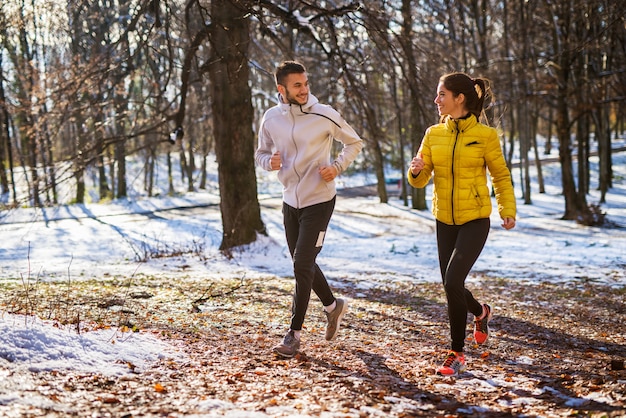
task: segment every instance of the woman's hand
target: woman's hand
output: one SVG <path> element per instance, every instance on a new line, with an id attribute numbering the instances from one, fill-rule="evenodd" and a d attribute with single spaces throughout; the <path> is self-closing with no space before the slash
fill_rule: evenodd
<path id="1" fill-rule="evenodd" d="M 410 168 L 411 172 L 414 176 L 418 174 L 424 167 L 424 162 L 422 158 L 421 153 L 418 153 L 412 160 L 410 164 Z"/>
<path id="2" fill-rule="evenodd" d="M 513 218 L 504 218 L 502 223 L 501 226 L 507 230 L 513 229 L 515 227 L 516 223 L 515 219 Z"/>

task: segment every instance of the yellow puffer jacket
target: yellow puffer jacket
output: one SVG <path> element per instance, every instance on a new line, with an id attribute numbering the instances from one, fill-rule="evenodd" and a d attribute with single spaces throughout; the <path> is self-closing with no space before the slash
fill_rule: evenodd
<path id="1" fill-rule="evenodd" d="M 409 184 L 416 188 L 426 187 L 432 175 L 434 180 L 432 211 L 436 219 L 448 225 L 460 225 L 476 219 L 489 217 L 492 210 L 490 191 L 487 181 L 486 170 L 488 168 L 495 191 L 497 205 L 501 218 L 516 218 L 516 204 L 510 172 L 506 164 L 496 130 L 478 122 L 474 114 L 464 119 L 456 120 L 449 118 L 443 123 L 431 126 L 426 132 L 419 151 L 425 164 L 424 169 L 414 177 L 409 168 L 408 177 Z"/>

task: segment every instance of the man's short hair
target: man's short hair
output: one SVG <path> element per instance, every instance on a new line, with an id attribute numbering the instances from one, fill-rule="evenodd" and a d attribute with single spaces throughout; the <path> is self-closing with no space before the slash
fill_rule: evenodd
<path id="1" fill-rule="evenodd" d="M 284 81 L 288 75 L 293 74 L 301 74 L 306 72 L 306 68 L 301 63 L 294 61 L 283 61 L 277 68 L 275 72 L 275 79 L 277 85 L 283 85 Z"/>

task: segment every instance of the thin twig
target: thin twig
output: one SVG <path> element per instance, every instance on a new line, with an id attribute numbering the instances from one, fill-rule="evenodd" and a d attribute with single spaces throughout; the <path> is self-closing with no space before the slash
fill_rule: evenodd
<path id="1" fill-rule="evenodd" d="M 201 297 L 191 302 L 195 312 L 199 312 L 198 305 L 204 303 L 213 298 L 219 297 L 223 297 L 229 295 L 233 293 L 239 289 L 244 285 L 245 276 L 246 275 L 242 276 L 238 285 L 233 287 L 227 291 L 222 292 L 215 294 L 210 294 L 209 296 L 205 296 L 209 293 L 213 286 L 212 283 L 207 290 L 203 293 Z"/>

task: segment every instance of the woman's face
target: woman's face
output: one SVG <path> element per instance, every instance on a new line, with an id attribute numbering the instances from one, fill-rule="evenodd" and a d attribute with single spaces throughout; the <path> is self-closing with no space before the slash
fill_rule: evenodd
<path id="1" fill-rule="evenodd" d="M 437 87 L 437 94 L 433 102 L 437 105 L 439 115 L 448 115 L 454 118 L 460 118 L 468 114 L 464 107 L 464 96 L 462 93 L 455 97 L 452 91 L 445 88 L 443 83 L 441 81 Z"/>

